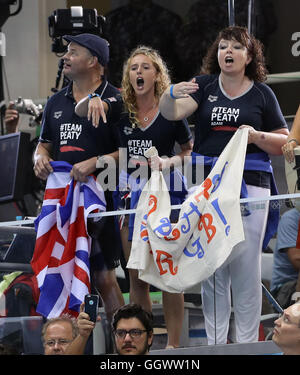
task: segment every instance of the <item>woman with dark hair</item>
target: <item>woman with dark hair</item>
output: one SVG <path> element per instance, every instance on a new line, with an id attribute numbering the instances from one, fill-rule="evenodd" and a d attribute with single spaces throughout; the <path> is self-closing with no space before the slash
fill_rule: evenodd
<path id="1" fill-rule="evenodd" d="M 227 41 L 232 39 L 239 43 L 242 46 L 246 47 L 248 54 L 251 58 L 251 60 L 246 66 L 244 75 L 253 81 L 262 82 L 266 80 L 266 76 L 267 72 L 265 65 L 265 60 L 263 52 L 263 47 L 259 40 L 254 38 L 249 35 L 245 28 L 239 27 L 235 27 L 231 28 L 228 28 L 219 33 L 218 37 L 209 49 L 205 57 L 201 73 L 206 74 L 219 74 L 221 71 L 221 67 L 219 63 L 218 57 L 219 49 L 225 49 L 220 46 L 220 43 L 222 39 Z M 238 46 L 235 48 L 239 48 Z"/>
<path id="2" fill-rule="evenodd" d="M 286 142 L 288 130 L 277 100 L 271 89 L 263 83 L 266 77 L 266 71 L 261 43 L 248 33 L 247 28 L 235 26 L 227 28 L 221 31 L 205 57 L 201 75 L 194 78 L 189 82 L 180 82 L 167 88 L 160 100 L 160 109 L 163 116 L 170 120 L 179 120 L 195 114 L 195 135 L 193 153 L 215 158 L 219 156 L 237 129 L 248 128 L 248 144 L 243 178 L 244 196 L 262 198 L 269 196 L 274 184 L 271 165 L 268 154 L 280 155 L 282 145 Z M 261 285 L 261 252 L 266 231 L 269 204 L 265 201 L 258 209 L 242 210 L 245 236 L 245 240 L 236 246 L 227 260 L 211 277 L 202 283 L 202 295 L 205 326 L 209 344 L 222 344 L 227 342 L 231 309 L 231 290 L 234 310 L 237 342 L 252 342 L 258 340 L 262 296 Z M 204 165 L 205 178 L 211 169 L 211 165 Z"/>

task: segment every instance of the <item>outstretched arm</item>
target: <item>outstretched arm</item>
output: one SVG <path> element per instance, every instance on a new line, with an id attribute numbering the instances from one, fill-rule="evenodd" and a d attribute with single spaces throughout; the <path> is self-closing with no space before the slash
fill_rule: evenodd
<path id="1" fill-rule="evenodd" d="M 109 107 L 107 103 L 101 100 L 100 96 L 95 96 L 91 97 L 87 96 L 78 102 L 75 108 L 75 112 L 78 116 L 82 117 L 86 117 L 89 119 L 87 120 L 92 120 L 92 123 L 94 127 L 98 127 L 100 119 L 101 118 L 102 118 L 104 123 L 107 123 L 106 114 L 108 111 Z"/>
<path id="2" fill-rule="evenodd" d="M 194 78 L 191 82 L 181 82 L 177 84 L 172 85 L 166 89 L 160 99 L 159 106 L 161 113 L 165 118 L 169 120 L 173 120 L 177 121 L 190 116 L 196 110 L 198 106 L 194 99 L 188 95 L 198 91 L 198 85 Z"/>
<path id="3" fill-rule="evenodd" d="M 78 116 L 82 117 L 86 117 L 92 121 L 92 125 L 97 128 L 99 124 L 100 119 L 102 118 L 103 122 L 107 124 L 107 114 L 111 117 L 108 119 L 114 121 L 118 119 L 122 109 L 123 105 L 122 99 L 120 94 L 117 94 L 113 97 L 107 98 L 103 100 L 97 95 L 93 96 L 88 96 L 84 98 L 78 102 L 75 108 L 75 112 Z"/>

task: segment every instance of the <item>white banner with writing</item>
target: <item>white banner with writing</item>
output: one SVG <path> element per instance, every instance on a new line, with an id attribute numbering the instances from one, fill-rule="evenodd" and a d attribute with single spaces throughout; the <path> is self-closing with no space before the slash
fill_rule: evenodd
<path id="1" fill-rule="evenodd" d="M 170 221 L 171 206 L 169 192 L 166 186 L 162 173 L 154 170 L 150 179 L 144 187 L 139 200 L 136 213 L 131 254 L 126 268 L 138 269 L 140 279 L 162 290 L 175 293 L 185 291 L 211 276 L 227 259 L 235 245 L 244 240 L 244 234 L 239 202 L 244 164 L 248 137 L 248 128 L 237 131 L 225 148 L 208 176 L 198 188 L 185 201 L 181 206 L 178 222 L 174 225 Z"/>

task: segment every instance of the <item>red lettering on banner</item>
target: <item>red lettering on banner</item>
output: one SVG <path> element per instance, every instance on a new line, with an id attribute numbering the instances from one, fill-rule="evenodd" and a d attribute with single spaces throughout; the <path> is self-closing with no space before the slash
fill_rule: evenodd
<path id="1" fill-rule="evenodd" d="M 150 195 L 149 199 L 148 206 L 152 206 L 150 205 L 153 204 L 153 206 L 149 212 L 148 211 L 148 216 L 157 209 L 157 197 L 153 195 Z"/>
<path id="2" fill-rule="evenodd" d="M 140 236 L 143 240 L 143 238 L 148 238 L 148 233 L 147 229 L 145 229 L 140 232 Z"/>
<path id="3" fill-rule="evenodd" d="M 168 265 L 169 271 L 172 275 L 176 275 L 178 270 L 178 268 L 176 265 L 175 269 L 173 266 L 172 255 L 164 251 L 158 250 L 156 252 L 156 262 L 158 266 L 160 271 L 160 275 L 162 275 L 168 272 L 168 270 L 163 269 L 163 268 L 162 264 L 166 263 Z"/>
<path id="4" fill-rule="evenodd" d="M 207 213 L 202 215 L 198 223 L 198 228 L 200 231 L 204 228 L 205 231 L 208 239 L 207 242 L 208 243 L 211 241 L 214 236 L 216 232 L 216 227 L 212 224 L 213 220 L 213 218 L 211 214 L 210 214 Z"/>
<path id="5" fill-rule="evenodd" d="M 164 236 L 164 239 L 167 241 L 173 241 L 178 239 L 179 237 L 180 239 L 180 232 L 179 230 L 175 228 L 175 230 L 174 228 L 171 234 L 174 236 L 171 238 L 166 237 L 168 236 Z"/>
<path id="6" fill-rule="evenodd" d="M 212 186 L 212 182 L 211 179 L 207 178 L 203 183 L 203 191 L 202 191 L 198 194 L 195 197 L 196 202 L 199 202 L 200 200 L 199 196 L 204 195 L 205 199 L 208 200 L 210 195 L 208 191 L 208 189 Z"/>

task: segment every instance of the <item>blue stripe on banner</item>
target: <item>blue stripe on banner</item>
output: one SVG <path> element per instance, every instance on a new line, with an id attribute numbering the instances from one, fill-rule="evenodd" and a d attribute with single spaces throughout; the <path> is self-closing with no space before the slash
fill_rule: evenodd
<path id="1" fill-rule="evenodd" d="M 70 295 L 69 304 L 69 309 L 74 311 L 79 312 L 80 308 L 80 306 L 83 301 L 82 301 L 77 298 L 71 293 Z"/>
<path id="2" fill-rule="evenodd" d="M 35 227 L 35 231 L 37 231 L 38 227 L 39 224 L 42 219 L 50 214 L 56 210 L 56 205 L 46 205 L 44 206 L 43 206 L 40 214 L 34 222 Z"/>
<path id="3" fill-rule="evenodd" d="M 89 256 L 88 257 L 88 252 L 84 250 L 76 250 L 75 256 L 85 263 L 88 268 L 90 267 Z"/>
<path id="4" fill-rule="evenodd" d="M 41 288 L 40 299 L 36 311 L 42 315 L 46 317 L 48 316 L 53 308 L 59 297 L 63 289 L 64 285 L 61 275 L 56 273 L 57 274 L 50 274 L 46 275 L 43 285 Z"/>
<path id="5" fill-rule="evenodd" d="M 85 184 L 81 186 L 81 191 L 83 191 L 84 195 L 84 205 L 85 209 L 88 209 L 91 205 L 95 205 L 97 204 L 102 206 L 105 211 L 106 207 L 106 202 L 102 201 L 95 193 L 95 192 L 86 185 Z"/>
<path id="6" fill-rule="evenodd" d="M 66 201 L 64 206 L 61 206 L 59 209 L 59 215 L 60 213 L 62 228 L 64 225 L 70 217 L 72 210 L 73 199 L 74 193 L 74 179 L 72 179 L 69 185 L 69 188 Z"/>

